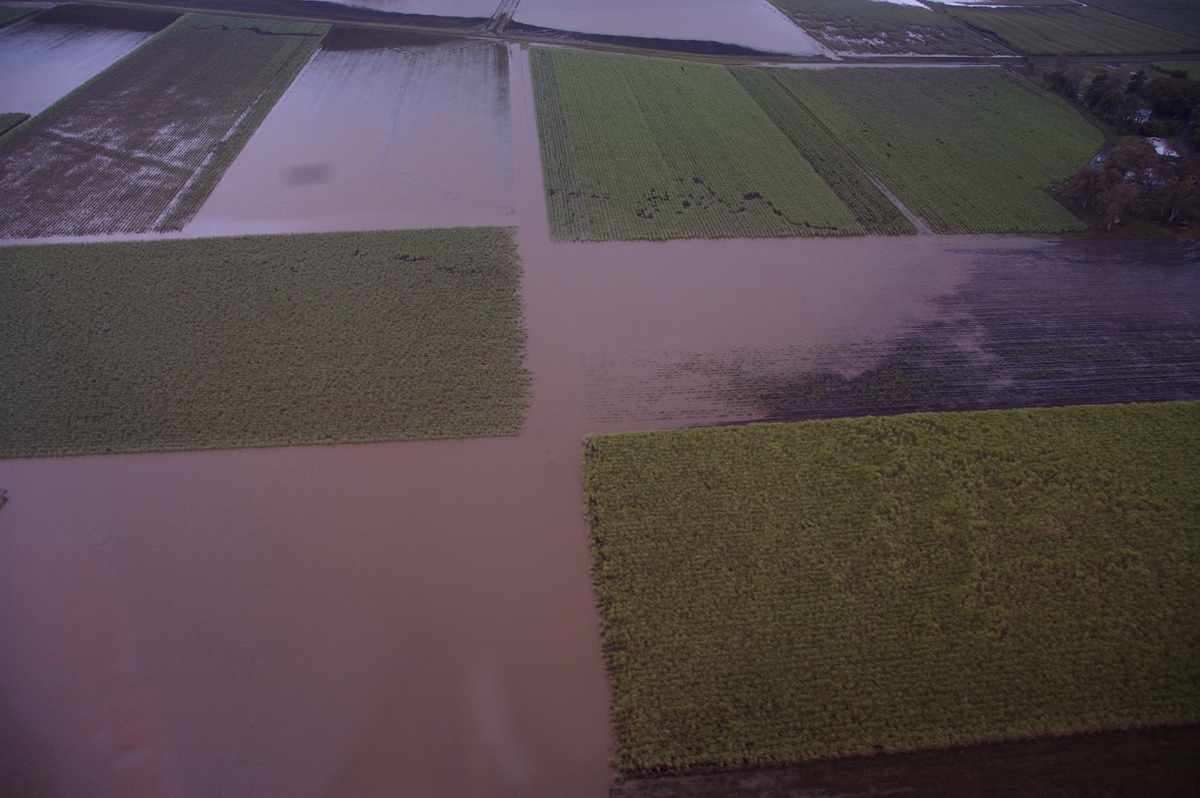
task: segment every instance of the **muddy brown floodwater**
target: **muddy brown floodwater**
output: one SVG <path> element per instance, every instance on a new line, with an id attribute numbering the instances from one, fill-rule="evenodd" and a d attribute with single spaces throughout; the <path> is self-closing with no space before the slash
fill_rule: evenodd
<path id="1" fill-rule="evenodd" d="M 379 121 L 369 109 L 336 110 L 339 92 L 395 110 L 448 91 L 454 111 L 443 120 L 450 157 L 463 151 L 455 124 L 505 137 L 496 120 L 510 119 L 511 147 L 489 143 L 488 154 L 449 178 L 511 203 L 524 270 L 522 290 L 534 395 L 522 432 L 514 438 L 321 446 L 0 461 L 0 486 L 10 497 L 0 519 L 0 712 L 0 794 L 61 795 L 142 796 L 364 796 L 598 798 L 610 790 L 608 692 L 592 595 L 579 474 L 580 440 L 585 433 L 747 420 L 763 412 L 761 397 L 712 393 L 733 364 L 764 351 L 787 378 L 787 355 L 836 348 L 879 353 L 916 331 L 968 323 L 963 345 L 974 352 L 1023 332 L 1003 319 L 1031 319 L 1061 334 L 1155 318 L 1155 292 L 1119 290 L 1134 272 L 1164 281 L 1173 296 L 1168 350 L 1185 372 L 1196 359 L 1194 311 L 1200 304 L 1194 249 L 1119 241 L 1098 251 L 1046 239 L 924 236 L 883 239 L 550 243 L 547 229 L 526 52 L 509 46 L 507 67 L 498 67 L 492 44 L 457 49 L 343 48 L 318 55 L 310 89 L 301 80 L 261 131 L 260 155 L 233 166 L 225 194 L 187 234 L 349 228 L 410 213 L 402 194 L 379 193 L 366 206 L 336 184 L 343 156 L 326 152 L 332 139 L 379 157 Z M 912 771 L 886 782 L 911 795 L 942 766 L 921 759 L 880 758 L 875 763 Z M 287 120 L 312 125 L 310 142 L 265 158 Z M 265 183 L 258 207 L 214 215 L 258 177 Z M 437 226 L 467 223 L 463 203 L 451 202 L 427 217 Z M 267 199 L 294 190 L 308 195 L 287 213 L 274 213 Z M 1066 258 L 1071 282 L 1052 302 L 1042 296 Z M 430 77 L 432 90 L 399 85 L 414 67 Z M 1053 745 L 1031 767 L 1055 769 L 1060 757 Z M 465 88 L 442 69 L 467 70 L 479 83 Z M 1036 291 L 1020 289 L 1025 271 L 1037 272 Z M 1181 749 L 1152 743 L 1162 757 L 1177 758 Z M 986 300 L 999 285 L 1007 306 Z M 706 781 L 693 794 L 721 794 Z M 1146 367 L 1141 351 L 1124 368 Z"/>

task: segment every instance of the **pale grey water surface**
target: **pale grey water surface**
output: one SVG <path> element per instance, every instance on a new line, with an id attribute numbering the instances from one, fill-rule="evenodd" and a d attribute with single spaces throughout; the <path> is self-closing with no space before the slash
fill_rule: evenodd
<path id="1" fill-rule="evenodd" d="M 188 235 L 226 235 L 237 232 L 341 230 L 511 224 L 515 213 L 511 168 L 511 129 L 506 45 L 494 42 L 390 35 L 344 30 L 333 32 L 264 121 L 187 228 Z"/>
<path id="2" fill-rule="evenodd" d="M 0 112 L 39 113 L 66 94 L 130 52 L 173 19 L 172 15 L 137 12 L 110 14 L 111 21 L 105 24 L 90 10 L 54 9 L 42 12 L 0 29 Z"/>
<path id="3" fill-rule="evenodd" d="M 818 43 L 766 0 L 569 0 L 520 0 L 513 14 L 514 21 L 536 26 L 586 33 L 668 39 L 710 41 L 739 45 L 767 52 L 800 55 L 818 55 L 825 51 Z"/>

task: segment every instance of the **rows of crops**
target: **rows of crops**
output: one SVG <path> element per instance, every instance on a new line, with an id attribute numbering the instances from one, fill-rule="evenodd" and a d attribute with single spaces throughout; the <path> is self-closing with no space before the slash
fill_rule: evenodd
<path id="1" fill-rule="evenodd" d="M 946 12 L 975 28 L 992 33 L 1019 51 L 1034 55 L 1121 54 L 1186 52 L 1200 50 L 1200 39 L 1172 28 L 1165 29 L 1086 6 L 1062 6 L 995 8 L 969 8 L 958 6 L 946 6 Z"/>
<path id="2" fill-rule="evenodd" d="M 0 418 L 0 457 L 516 434 L 524 411 L 529 380 L 521 365 L 525 341 L 518 295 L 519 265 L 511 232 L 497 227 L 442 230 L 0 247 L 0 273 L 6 286 L 0 301 L 0 379 L 7 395 Z"/>
<path id="3" fill-rule="evenodd" d="M 0 175 L 0 192 L 7 198 L 0 210 L 0 238 L 95 234 L 179 229 L 196 211 L 238 151 L 319 44 L 329 27 L 310 23 L 239 19 L 193 14 L 182 17 L 149 41 L 4 139 L 0 146 L 5 168 Z"/>
<path id="4" fill-rule="evenodd" d="M 1082 224 L 1043 192 L 1064 180 L 1099 149 L 1103 136 L 1061 100 L 1001 70 L 986 68 L 890 69 L 776 70 L 772 73 L 906 204 L 940 233 L 1025 232 L 1057 232 L 1080 229 Z"/>
<path id="5" fill-rule="evenodd" d="M 1192 0 L 1089 0 L 1088 5 L 1168 30 L 1200 37 L 1200 7 Z"/>
<path id="6" fill-rule="evenodd" d="M 850 212 L 724 67 L 628 56 L 535 47 L 531 59 L 551 235 L 558 240 L 657 239 L 699 237 L 845 235 L 865 232 Z"/>
<path id="7" fill-rule="evenodd" d="M 732 74 L 774 123 L 788 138 L 851 211 L 867 232 L 892 235 L 916 234 L 916 228 L 870 179 L 822 129 L 818 121 L 806 110 L 768 73 L 760 69 L 738 68 L 731 70 Z"/>
<path id="8" fill-rule="evenodd" d="M 882 3 L 871 0 L 770 0 L 798 25 L 832 51 L 846 53 L 896 54 L 908 53 L 929 55 L 944 54 L 983 56 L 1010 53 L 1008 49 L 993 39 L 983 35 L 957 20 L 918 4 Z"/>
<path id="9" fill-rule="evenodd" d="M 971 277 L 935 302 L 932 316 L 885 332 L 868 322 L 829 331 L 825 341 L 764 346 L 748 338 L 723 351 L 676 350 L 605 352 L 590 355 L 583 361 L 588 418 L 596 423 L 700 423 L 769 417 L 793 419 L 925 411 L 989 409 L 1068 404 L 1200 399 L 1200 251 L 1170 242 L 1073 241 L 1044 244 L 1032 250 L 1005 247 L 960 253 L 971 263 Z M 726 326 L 737 330 L 742 319 L 730 315 Z"/>
<path id="10" fill-rule="evenodd" d="M 613 711 L 618 767 L 623 776 L 728 769 L 985 741 L 1200 720 L 1200 545 L 1200 403 L 1170 403 L 934 414 L 589 436 L 585 442 L 584 479 L 606 662 L 615 693 Z"/>

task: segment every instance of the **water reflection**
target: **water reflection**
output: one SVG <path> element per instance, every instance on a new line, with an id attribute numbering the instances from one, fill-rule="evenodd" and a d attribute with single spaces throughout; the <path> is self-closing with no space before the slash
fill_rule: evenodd
<path id="1" fill-rule="evenodd" d="M 188 235 L 273 231 L 304 231 L 510 224 L 515 211 L 512 194 L 511 143 L 507 50 L 499 43 L 345 30 L 335 30 L 260 127 L 188 227 Z"/>
<path id="2" fill-rule="evenodd" d="M 585 33 L 683 40 L 712 41 L 738 45 L 766 52 L 816 56 L 822 52 L 821 46 L 766 0 L 561 0 L 520 0 L 513 15 L 514 21 L 534 26 Z"/>
<path id="3" fill-rule="evenodd" d="M 39 113 L 70 91 L 103 70 L 171 22 L 176 15 L 141 11 L 122 11 L 74 6 L 59 6 L 36 14 L 13 25 L 0 29 L 0 74 L 5 78 L 0 83 L 0 112 Z"/>

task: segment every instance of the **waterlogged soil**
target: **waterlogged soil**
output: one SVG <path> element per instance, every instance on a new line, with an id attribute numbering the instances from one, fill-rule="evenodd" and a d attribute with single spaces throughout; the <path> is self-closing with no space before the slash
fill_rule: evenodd
<path id="1" fill-rule="evenodd" d="M 69 92 L 106 68 L 174 20 L 177 15 L 150 11 L 99 8 L 66 4 L 47 9 L 0 30 L 0 74 L 5 78 L 0 83 L 0 112 L 39 113 Z"/>
<path id="2" fill-rule="evenodd" d="M 824 53 L 823 48 L 766 0 L 654 0 L 576 0 L 566 3 L 556 0 L 521 0 L 513 13 L 513 22 L 534 27 L 591 34 L 669 40 L 712 42 L 736 45 L 760 52 L 810 56 Z"/>
<path id="3" fill-rule="evenodd" d="M 941 261 L 960 264 L 963 277 L 925 307 L 929 315 L 900 318 L 874 313 L 875 323 L 862 324 L 814 343 L 757 341 L 734 346 L 600 352 L 588 359 L 588 414 L 599 422 L 668 421 L 684 424 L 710 423 L 714 417 L 796 419 L 924 411 L 943 411 L 1111 402 L 1183 400 L 1200 394 L 1200 245 L 1181 241 L 1132 242 L 1127 246 L 1097 240 L 1004 242 L 1000 239 L 936 239 Z M 918 297 L 911 286 L 889 299 Z M 869 282 L 886 291 L 886 283 L 875 275 Z M 900 256 L 912 247 L 907 243 L 892 250 Z"/>
<path id="4" fill-rule="evenodd" d="M 340 230 L 512 224 L 515 211 L 511 167 L 511 129 L 507 47 L 495 42 L 336 28 L 261 125 L 186 230 L 192 236 L 235 232 Z"/>

